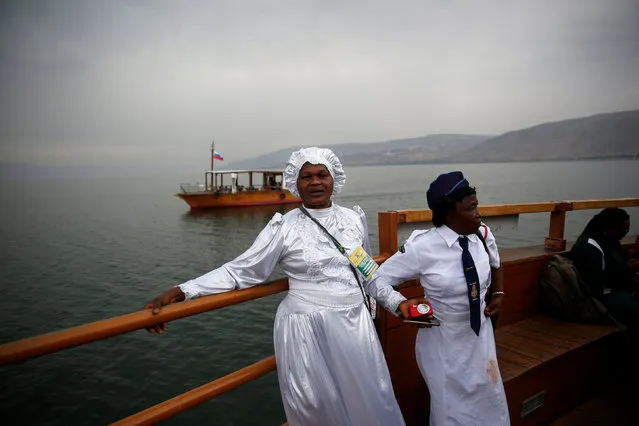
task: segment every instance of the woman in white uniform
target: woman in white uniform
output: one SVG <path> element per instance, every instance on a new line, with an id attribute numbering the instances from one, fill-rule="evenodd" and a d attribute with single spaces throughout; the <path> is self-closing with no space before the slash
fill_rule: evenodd
<path id="1" fill-rule="evenodd" d="M 433 308 L 434 316 L 441 321 L 441 326 L 419 329 L 416 341 L 416 356 L 419 367 L 428 387 L 431 398 L 430 426 L 457 425 L 509 425 L 509 414 L 502 381 L 498 366 L 492 325 L 489 317 L 495 318 L 499 313 L 504 296 L 502 274 L 498 252 L 494 236 L 481 222 L 475 189 L 470 186 L 460 171 L 441 175 L 431 184 L 427 194 L 428 204 L 432 211 L 435 228 L 414 232 L 399 251 L 382 265 L 373 279 L 373 284 L 380 288 L 396 285 L 411 278 L 418 277 Z M 491 300 L 487 307 L 485 299 L 490 290 Z"/>
<path id="2" fill-rule="evenodd" d="M 370 254 L 365 216 L 360 207 L 349 209 L 335 205 L 331 200 L 332 194 L 338 192 L 345 183 L 345 174 L 337 156 L 329 149 L 305 148 L 292 153 L 285 170 L 285 181 L 291 193 L 302 198 L 305 212 L 297 208 L 284 215 L 277 213 L 260 233 L 251 247 L 239 257 L 200 277 L 186 282 L 164 293 L 144 306 L 156 313 L 164 305 L 201 296 L 250 287 L 264 282 L 278 263 L 289 279 L 289 293 L 278 307 L 274 327 L 274 341 L 280 389 L 288 423 L 292 425 L 378 425 L 383 426 L 404 425 L 403 418 L 394 395 L 385 359 L 370 315 L 364 301 L 364 291 L 387 309 L 407 313 L 410 305 L 421 303 L 423 299 L 407 300 L 390 287 L 378 288 L 360 277 L 360 287 L 348 260 L 337 248 L 327 231 L 348 251 L 360 245 Z M 154 334 L 166 330 L 163 323 L 147 329 Z"/>

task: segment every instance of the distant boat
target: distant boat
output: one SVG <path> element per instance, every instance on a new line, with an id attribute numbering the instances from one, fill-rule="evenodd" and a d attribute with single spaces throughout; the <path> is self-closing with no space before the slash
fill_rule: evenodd
<path id="1" fill-rule="evenodd" d="M 175 195 L 183 200 L 193 209 L 212 209 L 301 203 L 301 199 L 291 194 L 286 188 L 282 171 L 274 170 L 238 170 L 218 171 L 214 170 L 215 160 L 224 161 L 223 156 L 215 150 L 215 142 L 211 143 L 211 169 L 205 172 L 205 183 L 186 183 L 180 184 L 181 192 Z"/>
<path id="2" fill-rule="evenodd" d="M 301 199 L 290 193 L 285 186 L 282 171 L 266 170 L 245 170 L 215 171 L 211 170 L 205 172 L 205 182 L 194 184 L 180 184 L 181 192 L 175 195 L 182 199 L 193 209 L 205 209 L 239 207 L 301 203 Z"/>

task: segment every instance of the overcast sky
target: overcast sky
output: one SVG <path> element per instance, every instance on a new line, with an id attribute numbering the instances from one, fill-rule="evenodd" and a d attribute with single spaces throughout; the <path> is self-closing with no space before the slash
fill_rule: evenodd
<path id="1" fill-rule="evenodd" d="M 384 0 L 355 1 L 337 0 L 121 1 L 1 0 L 0 5 L 0 161 L 58 165 L 99 164 L 146 165 L 206 159 L 211 140 L 228 162 L 286 147 L 348 142 L 370 142 L 437 133 L 469 133 L 496 134 L 544 122 L 599 113 L 639 108 L 639 0 L 504 1 Z"/>

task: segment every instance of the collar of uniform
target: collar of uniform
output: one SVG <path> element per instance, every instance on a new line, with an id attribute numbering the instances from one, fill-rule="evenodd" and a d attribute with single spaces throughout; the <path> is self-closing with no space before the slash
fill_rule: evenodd
<path id="1" fill-rule="evenodd" d="M 457 241 L 459 239 L 460 235 L 451 229 L 447 225 L 443 225 L 440 227 L 436 228 L 439 233 L 444 239 L 449 247 L 452 247 Z M 471 242 L 475 243 L 479 242 L 476 234 L 471 234 L 466 236 Z"/>

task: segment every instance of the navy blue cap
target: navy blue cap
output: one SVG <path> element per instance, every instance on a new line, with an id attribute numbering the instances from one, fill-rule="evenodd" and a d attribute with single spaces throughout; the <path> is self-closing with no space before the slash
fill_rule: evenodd
<path id="1" fill-rule="evenodd" d="M 431 184 L 427 192 L 427 202 L 430 209 L 432 210 L 437 203 L 444 197 L 459 189 L 470 186 L 468 182 L 464 177 L 461 171 L 455 171 L 439 175 Z"/>

